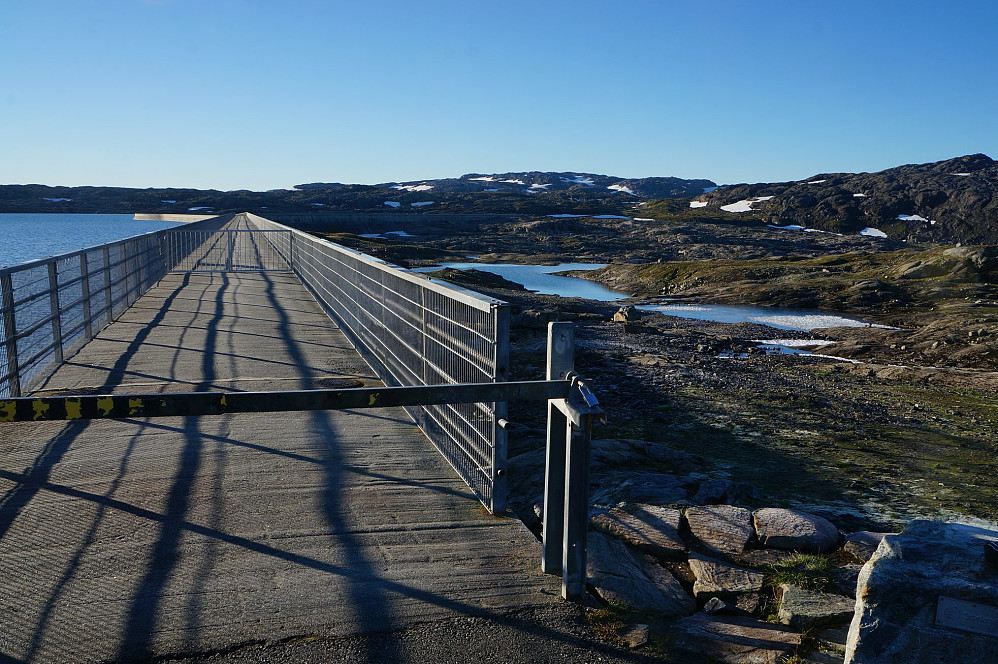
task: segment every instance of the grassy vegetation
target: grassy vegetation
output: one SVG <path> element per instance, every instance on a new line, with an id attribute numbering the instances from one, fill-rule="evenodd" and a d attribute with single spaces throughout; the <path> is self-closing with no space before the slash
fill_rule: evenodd
<path id="1" fill-rule="evenodd" d="M 766 581 L 768 585 L 775 587 L 785 583 L 807 590 L 822 592 L 827 590 L 832 580 L 832 565 L 827 557 L 809 554 L 797 553 L 767 566 L 764 570 L 767 576 Z"/>

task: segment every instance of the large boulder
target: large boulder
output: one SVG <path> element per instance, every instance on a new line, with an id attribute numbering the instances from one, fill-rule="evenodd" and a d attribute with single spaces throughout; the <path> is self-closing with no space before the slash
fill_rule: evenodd
<path id="1" fill-rule="evenodd" d="M 729 505 L 689 507 L 686 511 L 685 516 L 691 532 L 694 536 L 709 548 L 727 554 L 741 554 L 745 547 L 755 534 L 750 510 Z"/>
<path id="2" fill-rule="evenodd" d="M 859 531 L 846 535 L 843 547 L 844 549 L 864 562 L 868 561 L 872 556 L 885 536 L 893 533 L 887 533 L 867 531 Z"/>
<path id="3" fill-rule="evenodd" d="M 958 662 L 962 664 L 992 664 L 998 661 L 998 570 L 986 557 L 985 548 L 988 543 L 998 542 L 998 523 L 954 523 L 918 520 L 911 523 L 902 534 L 885 536 L 877 551 L 862 569 L 858 581 L 856 611 L 848 634 L 845 664 L 926 664 L 940 662 Z"/>
<path id="4" fill-rule="evenodd" d="M 595 529 L 620 539 L 633 548 L 661 557 L 673 560 L 686 559 L 686 545 L 678 533 L 681 515 L 678 510 L 669 508 L 643 504 L 629 505 L 626 509 L 613 508 L 606 512 L 597 514 L 591 518 L 591 525 Z"/>
<path id="5" fill-rule="evenodd" d="M 800 644 L 800 635 L 777 625 L 746 617 L 699 613 L 676 622 L 673 631 L 676 646 L 681 649 L 699 653 L 728 664 L 772 664 L 793 653 Z"/>
<path id="6" fill-rule="evenodd" d="M 690 615 L 695 609 L 695 603 L 672 574 L 649 557 L 633 555 L 621 541 L 598 532 L 590 532 L 587 541 L 588 554 L 587 581 L 604 600 L 620 603 L 642 611 L 654 612 L 669 616 Z"/>
<path id="7" fill-rule="evenodd" d="M 764 508 L 754 511 L 753 516 L 756 533 L 760 543 L 767 547 L 805 552 L 823 553 L 837 549 L 841 541 L 841 536 L 837 528 L 823 517 L 796 510 L 781 508 Z"/>

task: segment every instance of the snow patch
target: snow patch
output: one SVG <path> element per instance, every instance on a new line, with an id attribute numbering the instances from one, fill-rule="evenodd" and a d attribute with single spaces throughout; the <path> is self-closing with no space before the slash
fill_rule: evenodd
<path id="1" fill-rule="evenodd" d="M 904 221 L 919 221 L 929 223 L 929 220 L 919 215 L 903 215 L 897 215 L 897 220 Z"/>
<path id="2" fill-rule="evenodd" d="M 878 229 L 870 227 L 867 227 L 860 231 L 859 234 L 864 236 L 873 237 L 887 238 L 888 236 L 882 231 Z"/>
<path id="3" fill-rule="evenodd" d="M 817 184 L 827 182 L 827 180 L 823 179 L 822 180 L 806 181 L 805 184 Z"/>
<path id="4" fill-rule="evenodd" d="M 803 339 L 776 339 L 762 340 L 756 339 L 751 342 L 760 344 L 784 346 L 790 348 L 801 348 L 832 345 L 836 341 L 825 340 Z"/>
<path id="5" fill-rule="evenodd" d="M 580 184 L 591 186 L 594 186 L 594 181 L 589 177 L 579 175 L 575 175 L 573 178 L 560 177 L 560 180 L 567 183 Z"/>
<path id="6" fill-rule="evenodd" d="M 494 177 L 490 176 L 485 176 L 481 177 L 469 178 L 470 181 L 475 181 L 494 182 L 496 181 Z"/>
<path id="7" fill-rule="evenodd" d="M 519 179 L 505 179 L 507 180 L 502 180 L 499 182 L 507 183 L 523 185 L 525 185 L 525 182 Z"/>
<path id="8" fill-rule="evenodd" d="M 951 175 L 964 177 L 973 175 L 972 174 L 972 173 L 965 172 L 962 172 L 958 173 L 951 173 Z"/>
<path id="9" fill-rule="evenodd" d="M 634 191 L 623 185 L 615 184 L 607 187 L 607 189 L 615 191 L 619 193 L 625 193 L 633 195 L 637 195 Z"/>
<path id="10" fill-rule="evenodd" d="M 537 183 L 529 185 L 531 189 L 546 189 L 546 188 L 551 186 L 551 183 L 541 184 L 535 184 Z"/>
<path id="11" fill-rule="evenodd" d="M 391 188 L 399 190 L 403 190 L 411 192 L 416 192 L 427 191 L 433 189 L 433 185 L 422 183 L 424 184 L 413 184 L 405 185 L 401 184 L 393 185 Z"/>
<path id="12" fill-rule="evenodd" d="M 856 193 L 852 195 L 854 196 L 852 197 L 859 197 L 859 198 L 863 197 L 867 197 L 867 195 L 862 193 Z"/>
<path id="13" fill-rule="evenodd" d="M 706 207 L 709 203 L 706 201 L 690 201 L 689 207 L 693 209 Z"/>
<path id="14" fill-rule="evenodd" d="M 414 202 L 410 204 L 413 207 L 419 207 L 429 205 L 434 203 L 434 201 L 422 201 L 418 202 Z"/>
<path id="15" fill-rule="evenodd" d="M 311 205 L 316 206 L 324 206 L 324 203 L 311 203 Z"/>
<path id="16" fill-rule="evenodd" d="M 197 207 L 190 207 L 189 206 L 188 211 L 197 211 L 206 210 L 210 210 L 213 208 L 210 206 L 199 206 Z"/>
<path id="17" fill-rule="evenodd" d="M 43 197 L 43 200 L 50 202 L 68 202 L 72 200 L 73 199 L 67 198 L 57 198 L 59 197 L 53 198 Z"/>
<path id="18" fill-rule="evenodd" d="M 654 219 L 650 218 L 633 218 L 633 221 L 648 222 L 654 221 Z"/>
<path id="19" fill-rule="evenodd" d="M 174 200 L 161 200 L 162 203 L 173 204 L 174 204 L 178 201 Z"/>
<path id="20" fill-rule="evenodd" d="M 767 201 L 773 198 L 775 196 L 763 196 L 750 199 L 744 199 L 735 203 L 721 206 L 721 210 L 729 212 L 736 213 L 751 211 L 753 210 L 752 206 L 754 203 Z"/>
<path id="21" fill-rule="evenodd" d="M 389 207 L 396 208 L 400 207 L 401 203 L 396 201 L 386 201 L 385 200 L 384 205 Z"/>

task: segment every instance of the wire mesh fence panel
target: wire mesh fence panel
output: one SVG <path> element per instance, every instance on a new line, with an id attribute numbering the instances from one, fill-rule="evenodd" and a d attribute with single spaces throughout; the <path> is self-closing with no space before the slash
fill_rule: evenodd
<path id="1" fill-rule="evenodd" d="M 208 231 L 172 230 L 166 232 L 162 241 L 164 258 L 171 271 L 194 272 L 237 271 L 289 271 L 290 267 L 286 258 L 287 251 L 280 248 L 289 246 L 290 230 L 257 230 L 233 228 Z"/>
<path id="2" fill-rule="evenodd" d="M 508 377 L 508 304 L 414 273 L 299 231 L 266 236 L 319 303 L 336 321 L 387 386 L 404 386 L 507 381 Z M 490 510 L 505 510 L 505 478 L 506 456 L 505 433 L 498 423 L 505 414 L 505 404 L 483 403 L 407 407 L 406 411 Z M 261 230 L 291 230 L 284 226 L 252 214 L 246 216 L 251 226 Z"/>

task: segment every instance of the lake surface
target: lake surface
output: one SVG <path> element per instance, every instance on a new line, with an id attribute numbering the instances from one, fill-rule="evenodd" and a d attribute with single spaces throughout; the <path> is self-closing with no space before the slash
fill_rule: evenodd
<path id="1" fill-rule="evenodd" d="M 794 310 L 754 306 L 666 304 L 662 305 L 638 305 L 638 309 L 684 318 L 726 323 L 753 322 L 780 329 L 804 331 L 828 327 L 866 327 L 868 322 L 827 312 Z M 585 279 L 555 275 L 550 273 L 573 270 L 595 270 L 606 264 L 576 263 L 565 263 L 553 266 L 474 262 L 470 263 L 444 263 L 437 267 L 421 268 L 417 271 L 432 271 L 442 267 L 458 269 L 478 269 L 496 274 L 538 293 L 556 295 L 564 297 L 579 297 L 602 301 L 617 301 L 629 296 Z"/>
<path id="2" fill-rule="evenodd" d="M 541 294 L 558 295 L 564 297 L 578 297 L 602 301 L 615 301 L 628 297 L 594 282 L 574 277 L 559 276 L 551 273 L 572 270 L 594 270 L 605 266 L 605 264 L 577 263 L 564 263 L 556 265 L 528 265 L 473 262 L 475 263 L 444 263 L 436 267 L 422 268 L 417 271 L 427 272 L 443 268 L 464 269 L 476 269 L 496 274 L 510 281 L 521 284 L 527 289 Z"/>
<path id="3" fill-rule="evenodd" d="M 0 213 L 0 267 L 14 265 L 39 258 L 66 253 L 150 232 L 182 225 L 174 222 L 148 221 L 135 221 L 132 214 L 58 214 Z"/>

